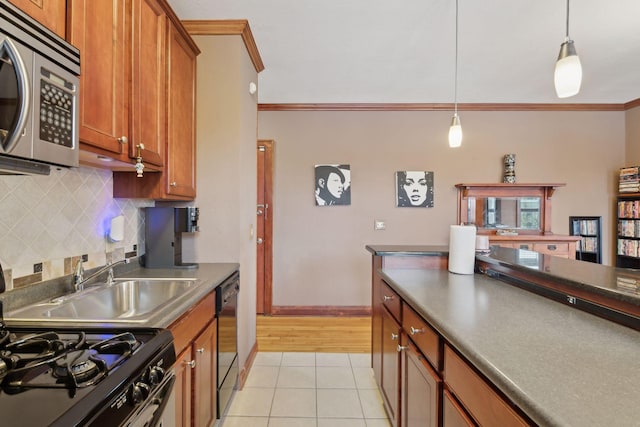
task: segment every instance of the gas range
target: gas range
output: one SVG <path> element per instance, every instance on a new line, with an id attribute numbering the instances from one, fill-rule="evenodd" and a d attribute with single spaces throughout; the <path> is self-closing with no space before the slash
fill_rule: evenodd
<path id="1" fill-rule="evenodd" d="M 35 328 L 7 327 L 0 322 L 0 412 L 3 426 L 63 426 L 90 425 L 101 426 L 157 425 L 175 380 L 171 367 L 176 360 L 171 332 L 162 329 L 64 328 Z"/>

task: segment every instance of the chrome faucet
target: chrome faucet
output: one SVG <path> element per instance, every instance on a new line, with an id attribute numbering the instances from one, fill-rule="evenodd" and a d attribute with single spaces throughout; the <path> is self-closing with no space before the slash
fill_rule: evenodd
<path id="1" fill-rule="evenodd" d="M 84 278 L 84 271 L 83 262 L 81 258 L 77 263 L 74 272 L 73 276 L 73 280 L 74 288 L 76 292 L 83 290 L 85 284 L 106 271 L 108 271 L 107 281 L 107 285 L 111 285 L 114 279 L 114 275 L 113 268 L 120 264 L 126 264 L 130 262 L 130 259 L 125 259 L 111 263 L 107 264 L 86 278 Z"/>

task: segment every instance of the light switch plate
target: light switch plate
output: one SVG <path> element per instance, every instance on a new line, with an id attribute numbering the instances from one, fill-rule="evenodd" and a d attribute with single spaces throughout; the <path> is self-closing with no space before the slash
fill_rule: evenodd
<path id="1" fill-rule="evenodd" d="M 382 230 L 386 229 L 386 225 L 384 220 L 375 220 L 374 223 L 374 229 L 377 230 Z"/>

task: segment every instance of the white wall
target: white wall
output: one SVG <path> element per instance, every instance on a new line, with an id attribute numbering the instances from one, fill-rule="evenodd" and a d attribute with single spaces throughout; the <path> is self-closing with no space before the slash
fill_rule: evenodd
<path id="1" fill-rule="evenodd" d="M 202 52 L 198 57 L 197 106 L 197 197 L 194 204 L 200 208 L 200 232 L 183 236 L 183 252 L 186 260 L 198 262 L 240 262 L 241 288 L 239 299 L 238 334 L 239 364 L 243 366 L 256 340 L 256 255 L 255 236 L 249 233 L 255 223 L 256 185 L 257 97 L 248 94 L 249 81 L 257 82 L 257 75 L 241 37 L 234 36 L 195 36 L 194 39 Z"/>
<path id="2" fill-rule="evenodd" d="M 456 223 L 456 183 L 502 182 L 503 154 L 516 153 L 516 181 L 534 183 L 567 183 L 553 195 L 552 232 L 568 235 L 568 216 L 573 215 L 594 215 L 603 217 L 603 257 L 606 264 L 611 264 L 614 221 L 613 214 L 618 170 L 625 162 L 625 112 L 460 112 L 465 137 L 460 149 L 450 149 L 446 141 L 451 112 L 323 112 L 261 111 L 259 115 L 259 138 L 275 140 L 273 304 L 277 306 L 336 305 L 366 306 L 370 304 L 370 254 L 364 250 L 365 244 L 448 244 L 448 225 Z M 314 164 L 351 164 L 352 189 L 350 206 L 314 207 Z M 401 170 L 426 170 L 435 172 L 435 207 L 420 209 L 395 207 L 395 172 Z M 386 231 L 373 231 L 374 219 L 386 220 Z"/>

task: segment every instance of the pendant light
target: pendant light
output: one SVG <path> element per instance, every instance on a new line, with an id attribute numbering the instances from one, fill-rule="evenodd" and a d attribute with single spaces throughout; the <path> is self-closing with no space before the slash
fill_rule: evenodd
<path id="1" fill-rule="evenodd" d="M 460 120 L 458 115 L 457 100 L 457 85 L 458 63 L 458 0 L 456 0 L 456 8 L 455 13 L 456 17 L 455 22 L 455 62 L 454 85 L 454 113 L 449 130 L 448 139 L 450 147 L 455 148 L 461 146 L 462 138 L 462 130 Z"/>
<path id="2" fill-rule="evenodd" d="M 569 0 L 567 0 L 566 27 L 566 32 L 565 41 L 562 43 L 555 68 L 554 81 L 556 93 L 559 98 L 566 98 L 576 95 L 580 89 L 582 77 L 582 67 L 573 42 L 569 36 Z"/>

